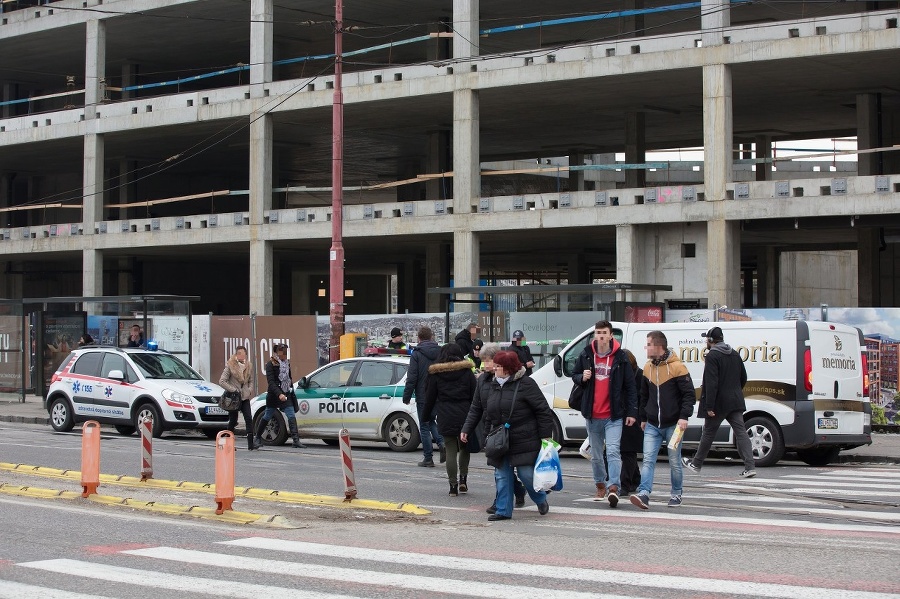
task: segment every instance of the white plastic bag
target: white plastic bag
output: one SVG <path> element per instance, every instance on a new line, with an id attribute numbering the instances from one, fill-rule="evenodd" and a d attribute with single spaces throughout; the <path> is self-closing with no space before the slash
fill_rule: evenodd
<path id="1" fill-rule="evenodd" d="M 586 438 L 578 450 L 581 456 L 588 460 L 592 459 L 592 455 L 591 451 L 590 440 Z"/>
<path id="2" fill-rule="evenodd" d="M 538 492 L 552 490 L 557 491 L 562 490 L 562 476 L 559 458 L 558 449 L 560 445 L 551 439 L 542 439 L 542 446 L 535 464 L 533 482 L 534 490 Z"/>

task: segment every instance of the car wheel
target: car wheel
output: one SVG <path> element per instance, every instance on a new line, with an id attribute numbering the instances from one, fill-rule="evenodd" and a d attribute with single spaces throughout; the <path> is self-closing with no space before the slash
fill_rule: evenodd
<path id="1" fill-rule="evenodd" d="M 134 434 L 137 430 L 134 426 L 126 425 L 115 425 L 114 427 L 116 431 L 120 434 L 124 436 L 130 436 Z"/>
<path id="2" fill-rule="evenodd" d="M 334 447 L 339 446 L 339 439 L 333 438 L 323 438 L 322 441 L 327 445 Z"/>
<path id="3" fill-rule="evenodd" d="M 408 452 L 416 450 L 420 443 L 420 434 L 417 426 L 411 415 L 404 413 L 397 413 L 389 417 L 384 426 L 383 435 L 390 449 L 397 451 Z"/>
<path id="4" fill-rule="evenodd" d="M 139 427 L 139 423 L 146 419 L 151 420 L 151 433 L 153 438 L 161 438 L 164 429 L 163 421 L 158 409 L 153 403 L 145 402 L 139 406 L 135 414 L 135 426 Z"/>
<path id="5" fill-rule="evenodd" d="M 74 426 L 74 417 L 72 408 L 67 399 L 60 397 L 53 400 L 50 407 L 50 420 L 52 428 L 59 432 L 68 432 L 72 430 Z"/>
<path id="6" fill-rule="evenodd" d="M 552 439 L 558 443 L 561 447 L 563 444 L 563 437 L 560 424 L 554 415 L 552 433 Z"/>
<path id="7" fill-rule="evenodd" d="M 825 466 L 837 460 L 840 452 L 840 447 L 826 447 L 824 448 L 819 448 L 802 450 L 798 450 L 797 453 L 800 460 L 811 466 Z"/>
<path id="8" fill-rule="evenodd" d="M 777 424 L 769 418 L 759 416 L 748 419 L 745 424 L 750 441 L 754 459 L 756 466 L 761 467 L 773 466 L 783 457 L 785 450 L 782 434 Z"/>
<path id="9" fill-rule="evenodd" d="M 257 435 L 261 437 L 264 445 L 281 446 L 288 440 L 288 432 L 283 419 L 280 413 L 276 413 L 269 421 L 265 429 L 261 433 L 259 426 L 263 416 L 264 409 L 260 409 L 253 421 L 253 428 Z"/>

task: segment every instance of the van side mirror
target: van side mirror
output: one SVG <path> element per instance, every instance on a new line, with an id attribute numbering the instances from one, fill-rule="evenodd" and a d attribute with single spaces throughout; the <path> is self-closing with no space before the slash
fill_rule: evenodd
<path id="1" fill-rule="evenodd" d="M 561 355 L 556 355 L 553 360 L 553 365 L 554 371 L 557 377 L 562 377 L 563 375 L 562 366 L 563 364 Z"/>
<path id="2" fill-rule="evenodd" d="M 114 369 L 109 372 L 108 378 L 119 381 L 125 381 L 125 376 L 122 370 Z"/>

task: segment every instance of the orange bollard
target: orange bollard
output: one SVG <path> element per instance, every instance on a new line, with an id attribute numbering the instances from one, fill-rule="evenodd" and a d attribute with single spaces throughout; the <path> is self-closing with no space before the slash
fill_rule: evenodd
<path id="1" fill-rule="evenodd" d="M 357 498 L 357 489 L 355 483 L 355 476 L 353 470 L 349 431 L 346 429 L 342 429 L 339 433 L 339 442 L 345 486 L 345 502 L 349 502 Z"/>
<path id="2" fill-rule="evenodd" d="M 234 443 L 234 433 L 223 429 L 216 437 L 215 467 L 216 471 L 215 482 L 215 500 L 217 505 L 216 514 L 220 515 L 226 510 L 231 510 L 234 499 L 235 448 Z"/>
<path id="3" fill-rule="evenodd" d="M 142 450 L 141 473 L 141 482 L 144 482 L 153 477 L 152 458 L 152 441 L 151 426 L 152 422 L 149 418 L 145 418 L 140 423 L 141 446 Z"/>
<path id="4" fill-rule="evenodd" d="M 96 421 L 86 421 L 83 426 L 82 450 L 81 482 L 83 489 L 82 497 L 87 497 L 91 494 L 95 494 L 99 485 L 100 455 L 100 424 Z"/>

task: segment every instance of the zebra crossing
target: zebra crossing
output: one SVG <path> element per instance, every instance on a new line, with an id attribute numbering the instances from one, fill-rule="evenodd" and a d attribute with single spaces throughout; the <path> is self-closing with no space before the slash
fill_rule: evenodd
<path id="1" fill-rule="evenodd" d="M 895 594 L 852 589 L 849 582 L 842 588 L 670 575 L 637 571 L 609 570 L 452 556 L 368 548 L 261 537 L 250 537 L 217 542 L 203 550 L 173 546 L 161 546 L 125 549 L 103 556 L 108 561 L 127 561 L 128 566 L 76 559 L 49 559 L 17 563 L 14 568 L 58 581 L 89 580 L 97 591 L 87 594 L 0 578 L 0 597 L 38 597 L 50 599 L 123 598 L 135 596 L 136 586 L 149 590 L 153 596 L 176 596 L 209 595 L 233 598 L 351 599 L 357 597 L 454 595 L 509 599 L 534 596 L 553 599 L 660 597 L 673 593 L 825 599 L 887 599 Z M 254 573 L 275 574 L 278 584 L 259 584 L 245 581 Z M 601 590 L 615 588 L 615 594 L 604 594 Z"/>

